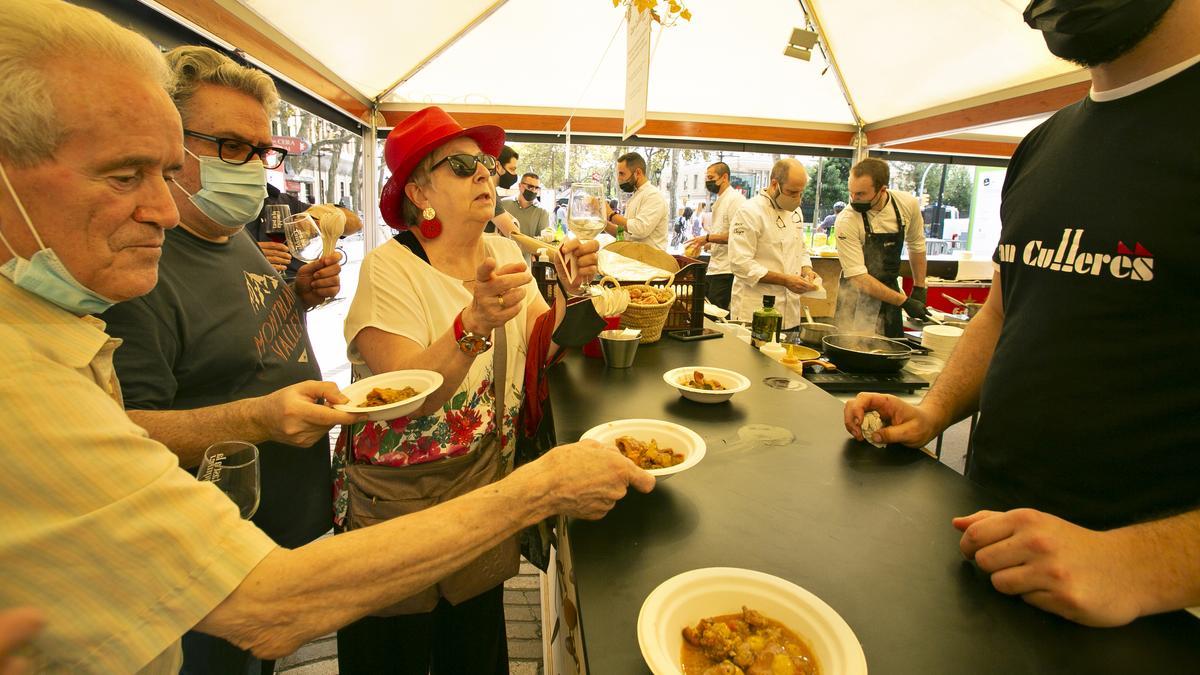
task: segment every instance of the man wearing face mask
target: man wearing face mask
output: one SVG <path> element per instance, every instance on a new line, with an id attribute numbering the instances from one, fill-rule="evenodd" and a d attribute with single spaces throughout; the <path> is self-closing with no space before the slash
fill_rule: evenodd
<path id="1" fill-rule="evenodd" d="M 732 218 L 747 200 L 740 190 L 730 187 L 730 168 L 723 160 L 707 167 L 705 182 L 706 191 L 718 195 L 712 206 L 710 223 L 705 234 L 687 242 L 684 248 L 707 247 L 710 257 L 705 277 L 706 285 L 706 300 L 725 310 L 729 310 L 734 276 L 729 261 L 729 234 Z"/>
<path id="2" fill-rule="evenodd" d="M 798 160 L 788 158 L 777 161 L 772 168 L 769 187 L 745 202 L 732 218 L 729 236 L 729 260 L 734 277 L 731 302 L 732 317 L 739 320 L 751 321 L 754 312 L 763 307 L 763 295 L 774 295 L 776 308 L 783 314 L 783 329 L 792 328 L 800 324 L 802 313 L 801 294 L 817 290 L 816 277 L 804 240 L 800 204 L 808 179 L 807 170 Z"/>
<path id="3" fill-rule="evenodd" d="M 541 190 L 540 180 L 537 174 L 527 172 L 520 179 L 518 196 L 513 199 L 505 199 L 500 201 L 501 208 L 518 222 L 522 233 L 537 238 L 543 229 L 549 227 L 549 213 L 538 205 L 537 201 Z"/>
<path id="4" fill-rule="evenodd" d="M 617 163 L 617 172 L 620 190 L 633 194 L 627 202 L 624 215 L 618 214 L 609 205 L 605 204 L 606 232 L 616 237 L 618 230 L 625 232 L 625 241 L 645 243 L 666 250 L 668 243 L 668 214 L 667 203 L 661 192 L 647 179 L 645 159 L 635 151 L 619 156 Z"/>
<path id="5" fill-rule="evenodd" d="M 1200 105 L 1200 0 L 1033 0 L 1024 11 L 1025 23 L 1042 32 L 1051 53 L 1089 68 L 1092 89 L 1084 100 L 1065 107 L 1027 135 L 1011 158 L 1002 193 L 1002 226 L 991 293 L 980 312 L 973 318 L 941 375 L 918 407 L 888 396 L 864 393 L 845 407 L 846 430 L 860 439 L 863 413 L 876 409 L 888 423 L 875 440 L 920 447 L 951 424 L 979 411 L 967 475 L 1018 510 L 978 512 L 955 519 L 962 553 L 990 576 L 994 588 L 1074 621 L 1093 626 L 1122 625 L 1142 616 L 1200 605 L 1200 435 L 1195 419 L 1200 404 L 1200 354 L 1195 350 L 1200 219 L 1193 208 L 1173 209 L 1167 215 L 1147 213 L 1142 194 L 1188 195 L 1200 181 L 1199 134 L 1194 125 L 1170 123 Z M 1112 369 L 1113 346 L 1138 356 L 1136 369 Z M 1103 386 L 1091 375 L 1103 372 Z"/>
<path id="6" fill-rule="evenodd" d="M 903 337 L 902 307 L 911 317 L 926 319 L 926 262 L 924 224 L 916 198 L 909 194 L 888 190 L 890 171 L 886 162 L 869 157 L 852 166 L 849 178 L 850 208 L 842 210 L 835 221 L 838 251 L 842 268 L 842 281 L 838 293 L 835 322 L 844 330 L 872 330 L 877 334 L 893 337 Z M 904 296 L 897 281 L 900 271 L 901 251 L 906 244 L 914 281 L 912 296 Z"/>
<path id="7" fill-rule="evenodd" d="M 114 357 L 129 416 L 177 454 L 184 469 L 196 467 L 204 449 L 215 441 L 237 439 L 259 445 L 261 500 L 253 520 L 280 545 L 297 548 L 331 529 L 330 461 L 327 430 L 353 416 L 326 408 L 317 398 L 291 396 L 288 407 L 265 416 L 266 410 L 246 403 L 285 392 L 298 383 L 322 378 L 305 328 L 304 312 L 338 293 L 340 268 L 335 255 L 300 267 L 294 284 L 287 285 L 264 258 L 243 225 L 258 216 L 266 193 L 264 163 L 274 162 L 269 120 L 278 99 L 274 84 L 266 74 L 243 66 L 206 47 L 178 47 L 165 56 L 179 80 L 173 97 L 184 124 L 185 165 L 171 187 L 180 215 L 180 226 L 166 234 L 158 284 L 150 294 L 119 304 L 103 314 L 112 335 L 125 341 Z M 184 672 L 237 672 L 253 661 L 249 654 L 215 637 L 191 632 L 184 640 Z"/>

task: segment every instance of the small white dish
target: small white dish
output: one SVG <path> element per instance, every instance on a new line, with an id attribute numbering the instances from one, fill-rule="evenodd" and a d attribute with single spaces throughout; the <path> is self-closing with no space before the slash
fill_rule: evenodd
<path id="1" fill-rule="evenodd" d="M 671 475 L 690 469 L 701 461 L 706 453 L 706 444 L 700 436 L 691 430 L 680 425 L 660 420 L 644 419 L 628 419 L 609 422 L 594 427 L 583 434 L 580 440 L 593 440 L 606 445 L 614 445 L 617 437 L 630 436 L 644 443 L 655 439 L 659 448 L 668 448 L 684 455 L 684 461 L 674 466 L 660 469 L 651 469 L 647 471 L 661 480 Z"/>
<path id="2" fill-rule="evenodd" d="M 702 366 L 688 366 L 670 370 L 664 373 L 663 378 L 666 383 L 676 388 L 684 398 L 700 403 L 720 403 L 728 400 L 735 394 L 749 388 L 751 384 L 750 379 L 737 372 L 725 369 Z M 690 379 L 695 371 L 701 372 L 706 379 L 711 379 L 725 387 L 725 390 L 705 390 L 687 386 L 681 383 L 684 379 Z"/>
<path id="3" fill-rule="evenodd" d="M 687 625 L 695 626 L 702 618 L 739 613 L 744 605 L 781 623 L 802 638 L 810 648 L 822 673 L 845 675 L 867 675 L 867 664 L 861 644 L 848 624 L 832 607 L 810 592 L 784 579 L 753 570 L 734 568 L 705 568 L 682 573 L 660 584 L 644 601 L 637 622 L 638 642 L 645 662 L 654 675 L 681 675 L 679 664 L 683 644 L 682 629 Z"/>
<path id="4" fill-rule="evenodd" d="M 359 380 L 346 387 L 342 393 L 352 402 L 348 404 L 337 404 L 333 406 L 337 410 L 353 413 L 365 413 L 369 421 L 385 421 L 402 417 L 418 409 L 428 395 L 440 388 L 443 383 L 443 376 L 436 371 L 422 370 L 403 370 L 384 373 Z M 410 386 L 419 393 L 400 402 L 377 406 L 363 407 L 354 404 L 365 400 L 371 389 L 378 388 L 402 389 Z"/>

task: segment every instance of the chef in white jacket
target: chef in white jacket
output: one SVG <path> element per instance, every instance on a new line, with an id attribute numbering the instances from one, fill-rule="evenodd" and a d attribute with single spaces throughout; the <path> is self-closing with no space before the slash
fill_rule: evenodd
<path id="1" fill-rule="evenodd" d="M 783 314 L 782 326 L 786 329 L 798 326 L 802 317 L 801 295 L 818 289 L 815 273 L 804 242 L 802 217 L 799 207 L 808 180 L 807 171 L 799 161 L 790 158 L 777 161 L 772 168 L 769 186 L 747 201 L 734 216 L 729 235 L 729 256 L 734 277 L 730 310 L 735 319 L 750 321 L 755 311 L 761 308 L 763 295 L 775 295 L 775 308 Z"/>

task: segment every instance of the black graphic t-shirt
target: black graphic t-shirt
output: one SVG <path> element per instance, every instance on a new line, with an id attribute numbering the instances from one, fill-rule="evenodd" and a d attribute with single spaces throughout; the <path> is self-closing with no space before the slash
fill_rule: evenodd
<path id="1" fill-rule="evenodd" d="M 156 288 L 147 295 L 117 305 L 101 316 L 110 334 L 125 341 L 115 352 L 114 359 L 127 409 L 184 410 L 219 404 L 267 394 L 294 383 L 322 378 L 308 339 L 300 300 L 264 258 L 251 236 L 243 231 L 224 244 L 209 243 L 178 228 L 167 231 Z M 330 449 L 326 437 L 306 449 L 270 442 L 259 442 L 261 499 L 254 521 L 281 546 L 294 547 L 311 541 L 328 530 L 332 525 Z"/>
<path id="2" fill-rule="evenodd" d="M 994 259 L 999 264 L 1005 320 L 981 394 L 981 418 L 974 440 L 970 477 L 1007 495 L 1015 505 L 1036 507 L 1088 527 L 1107 528 L 1200 507 L 1200 349 L 1196 348 L 1200 331 L 1200 214 L 1192 204 L 1200 184 L 1200 133 L 1179 120 L 1184 111 L 1200 109 L 1200 64 L 1139 92 L 1101 103 L 1088 99 L 1061 110 L 1022 141 L 1007 172 L 1001 208 L 1003 231 Z"/>

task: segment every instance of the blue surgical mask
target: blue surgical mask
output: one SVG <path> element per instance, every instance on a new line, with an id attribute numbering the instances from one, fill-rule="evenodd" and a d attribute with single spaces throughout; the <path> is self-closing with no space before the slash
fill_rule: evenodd
<path id="1" fill-rule="evenodd" d="M 14 257 L 0 266 L 0 274 L 12 281 L 16 286 L 79 316 L 102 313 L 117 303 L 86 287 L 75 278 L 58 257 L 55 252 L 44 245 L 22 203 L 12 186 L 2 165 L 0 165 L 0 176 L 40 249 L 29 260 L 20 257 L 0 231 L 0 239 Z"/>
<path id="2" fill-rule="evenodd" d="M 256 160 L 240 165 L 229 164 L 217 157 L 201 157 L 184 149 L 200 163 L 200 190 L 193 194 L 180 187 L 189 197 L 190 201 L 205 215 L 221 226 L 232 229 L 239 229 L 256 218 L 262 210 L 267 194 L 265 169 L 261 161 Z"/>

